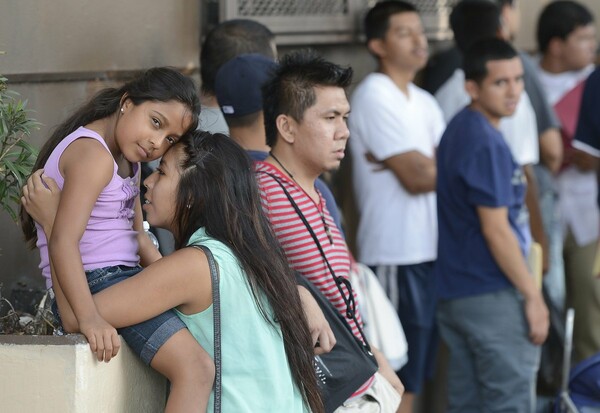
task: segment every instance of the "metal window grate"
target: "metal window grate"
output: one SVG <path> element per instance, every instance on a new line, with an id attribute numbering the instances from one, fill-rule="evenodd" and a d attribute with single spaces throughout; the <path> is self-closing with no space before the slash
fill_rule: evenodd
<path id="1" fill-rule="evenodd" d="M 220 0 L 220 21 L 236 18 L 248 18 L 256 20 L 268 26 L 277 36 L 277 44 L 334 43 L 339 43 L 355 41 L 360 38 L 362 19 L 367 10 L 375 4 L 377 0 Z M 427 36 L 431 40 L 443 40 L 451 38 L 451 31 L 449 27 L 448 18 L 453 6 L 460 0 L 408 0 L 416 6 L 421 15 Z"/>
<path id="2" fill-rule="evenodd" d="M 452 38 L 452 32 L 449 23 L 449 18 L 452 8 L 461 0 L 408 0 L 418 9 L 422 19 L 426 34 L 430 40 L 446 40 Z"/>
<path id="3" fill-rule="evenodd" d="M 281 0 L 277 1 L 269 0 L 240 0 L 238 7 L 239 16 L 253 17 L 266 16 L 300 16 L 323 15 L 336 15 L 348 13 L 348 0 L 330 0 L 326 1 L 320 0 Z"/>
<path id="4" fill-rule="evenodd" d="M 445 13 L 449 14 L 452 8 L 460 0 L 407 0 L 416 6 L 420 13 L 430 14 Z"/>

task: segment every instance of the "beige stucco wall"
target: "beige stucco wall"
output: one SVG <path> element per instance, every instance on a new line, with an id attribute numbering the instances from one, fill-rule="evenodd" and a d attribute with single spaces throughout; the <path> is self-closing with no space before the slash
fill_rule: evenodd
<path id="1" fill-rule="evenodd" d="M 93 413 L 100 412 L 123 413 L 158 413 L 163 411 L 166 398 L 166 379 L 144 364 L 135 356 L 124 342 L 119 354 L 108 363 L 98 362 L 84 337 L 79 334 L 65 337 L 35 336 L 0 337 L 0 390 L 0 411 L 7 413 L 35 412 L 56 413 Z"/>
<path id="2" fill-rule="evenodd" d="M 2 0 L 0 16 L 0 50 L 7 51 L 7 56 L 0 59 L 0 70 L 4 73 L 45 73 L 135 69 L 166 64 L 179 67 L 196 66 L 199 40 L 199 14 L 200 0 L 176 0 L 162 1 L 80 0 L 76 2 L 65 0 L 44 1 L 40 0 L 24 0 L 20 1 Z"/>

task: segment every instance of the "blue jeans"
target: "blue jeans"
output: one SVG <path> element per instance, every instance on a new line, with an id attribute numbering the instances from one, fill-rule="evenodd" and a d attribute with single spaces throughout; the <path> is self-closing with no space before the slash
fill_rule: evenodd
<path id="1" fill-rule="evenodd" d="M 143 362 L 149 365 L 159 348 L 171 337 L 177 332 L 186 327 L 177 315 L 171 309 L 149 320 L 131 326 L 118 329 L 117 330 L 131 348 L 133 352 L 139 356 Z M 117 283 L 135 275 L 141 271 L 142 267 L 111 266 L 85 272 L 91 293 L 95 294 Z M 52 309 L 60 324 L 60 318 L 56 304 L 57 303 L 53 303 Z"/>
<path id="2" fill-rule="evenodd" d="M 449 413 L 473 413 L 492 412 L 533 413 L 535 409 L 535 393 L 536 375 L 539 364 L 540 347 L 532 344 L 528 338 L 528 325 L 525 317 L 522 297 L 512 288 L 490 293 L 438 302 L 437 317 L 440 334 L 450 351 L 448 373 Z"/>

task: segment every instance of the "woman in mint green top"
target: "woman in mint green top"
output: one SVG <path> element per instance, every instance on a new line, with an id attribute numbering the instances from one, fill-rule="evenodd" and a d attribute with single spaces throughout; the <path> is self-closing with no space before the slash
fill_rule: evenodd
<path id="1" fill-rule="evenodd" d="M 169 229 L 174 235 L 178 250 L 155 264 L 157 272 L 144 278 L 162 293 L 155 298 L 176 308 L 178 314 L 201 345 L 212 357 L 214 349 L 211 278 L 206 256 L 203 251 L 189 245 L 204 245 L 213 252 L 219 271 L 219 285 L 221 301 L 222 412 L 321 412 L 323 408 L 314 372 L 312 339 L 304 316 L 294 276 L 263 212 L 251 162 L 241 147 L 225 135 L 195 132 L 177 144 L 163 156 L 159 168 L 144 183 L 147 189 L 144 207 L 147 219 L 152 225 Z M 211 394 L 208 411 L 212 411 L 213 399 Z M 132 287 L 131 295 L 141 294 Z M 138 275 L 143 278 L 148 269 Z"/>
<path id="2" fill-rule="evenodd" d="M 232 250 L 225 244 L 207 235 L 205 228 L 199 228 L 190 239 L 188 245 L 203 245 L 209 248 L 213 254 L 219 268 L 221 303 L 223 375 L 222 386 L 223 412 L 301 412 L 305 411 L 301 394 L 295 385 L 287 360 L 280 327 L 267 321 L 275 318 L 269 305 L 264 306 L 267 319 L 262 313 L 252 293 L 244 271 Z M 204 311 L 190 315 L 176 311 L 198 342 L 212 357 L 214 348 L 213 335 L 213 312 L 211 306 Z M 213 401 L 212 395 L 209 400 L 208 411 L 212 411 Z M 266 300 L 265 294 L 260 294 L 262 300 Z"/>

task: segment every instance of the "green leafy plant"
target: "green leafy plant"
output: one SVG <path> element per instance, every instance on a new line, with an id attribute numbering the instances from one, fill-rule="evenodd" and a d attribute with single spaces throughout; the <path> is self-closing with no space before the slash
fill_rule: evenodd
<path id="1" fill-rule="evenodd" d="M 21 189 L 31 172 L 39 152 L 26 141 L 32 131 L 39 128 L 39 123 L 29 117 L 30 112 L 26 108 L 26 102 L 19 99 L 19 94 L 7 88 L 7 78 L 0 75 L 0 208 L 6 211 L 16 223 L 18 216 L 18 207 L 20 203 Z M 2 284 L 0 284 L 0 334 L 25 334 L 29 335 L 52 334 L 54 326 L 47 293 L 36 307 L 33 315 L 15 309 L 8 299 L 2 297 Z"/>
<path id="2" fill-rule="evenodd" d="M 29 112 L 26 108 L 26 102 L 19 99 L 17 93 L 7 88 L 7 79 L 0 75 L 0 209 L 7 211 L 15 222 L 18 216 L 17 212 L 21 194 L 21 188 L 30 174 L 38 154 L 37 150 L 26 141 L 32 130 L 38 129 L 39 123 L 29 117 Z"/>

